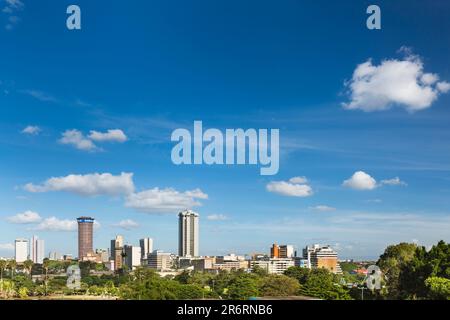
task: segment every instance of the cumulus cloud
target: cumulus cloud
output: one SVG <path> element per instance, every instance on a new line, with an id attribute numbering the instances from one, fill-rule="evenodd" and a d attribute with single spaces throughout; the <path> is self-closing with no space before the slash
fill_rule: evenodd
<path id="1" fill-rule="evenodd" d="M 140 227 L 138 226 L 140 225 L 136 222 L 130 219 L 125 219 L 127 220 L 123 220 L 118 223 L 113 225 L 113 226 L 121 228 L 127 230 L 129 230 Z"/>
<path id="2" fill-rule="evenodd" d="M 307 178 L 305 177 L 294 177 L 290 179 L 289 178 L 289 182 L 295 184 L 304 184 L 308 182 Z"/>
<path id="3" fill-rule="evenodd" d="M 397 177 L 390 179 L 383 180 L 378 184 L 375 178 L 366 173 L 362 171 L 357 171 L 347 180 L 343 181 L 343 186 L 346 187 L 357 190 L 372 190 L 376 188 L 384 185 L 399 186 L 404 186 L 408 185 L 405 182 L 401 181 L 399 177 Z"/>
<path id="4" fill-rule="evenodd" d="M 207 220 L 214 221 L 223 221 L 228 219 L 228 217 L 222 214 L 212 214 L 207 216 Z"/>
<path id="5" fill-rule="evenodd" d="M 21 132 L 21 133 L 26 134 L 33 135 L 37 135 L 42 131 L 40 127 L 36 126 L 30 126 L 32 125 L 25 127 Z"/>
<path id="6" fill-rule="evenodd" d="M 295 197 L 308 197 L 313 195 L 313 191 L 311 187 L 307 184 L 308 180 L 304 177 L 294 177 L 287 181 L 272 181 L 266 185 L 266 190 L 270 192 L 276 193 L 281 195 Z"/>
<path id="7" fill-rule="evenodd" d="M 97 146 L 89 139 L 85 137 L 83 133 L 78 130 L 74 129 L 72 130 L 66 130 L 66 131 L 62 133 L 62 138 L 58 141 L 62 144 L 69 145 L 71 145 L 75 147 L 80 150 L 87 151 L 92 151 L 97 149 Z"/>
<path id="8" fill-rule="evenodd" d="M 119 129 L 111 129 L 104 133 L 96 131 L 90 131 L 89 139 L 90 139 L 97 142 L 117 142 L 121 143 L 126 142 L 128 138 L 127 137 L 123 131 Z"/>
<path id="9" fill-rule="evenodd" d="M 5 244 L 0 244 L 0 250 L 11 251 L 13 251 L 15 248 L 13 244 L 11 243 L 3 243 Z"/>
<path id="10" fill-rule="evenodd" d="M 443 81 L 439 81 L 440 77 L 436 74 L 424 72 L 424 66 L 420 57 L 412 54 L 410 50 L 403 48 L 402 51 L 406 53 L 406 57 L 402 59 L 395 59 L 383 60 L 378 66 L 369 60 L 357 66 L 353 73 L 352 79 L 345 84 L 349 91 L 350 101 L 342 106 L 349 110 L 360 109 L 364 111 L 374 111 L 385 110 L 395 106 L 400 106 L 411 112 L 422 110 L 430 107 L 437 100 L 439 95 L 450 91 L 450 83 Z"/>
<path id="11" fill-rule="evenodd" d="M 55 217 L 51 217 L 45 219 L 34 228 L 33 229 L 33 230 L 40 231 L 76 231 L 77 229 L 77 222 L 74 220 L 62 220 Z"/>
<path id="12" fill-rule="evenodd" d="M 362 171 L 356 171 L 352 176 L 352 177 L 347 180 L 343 181 L 343 186 L 353 189 L 358 190 L 372 190 L 376 188 L 377 187 L 377 183 L 375 179 L 373 177 L 366 173 Z"/>
<path id="13" fill-rule="evenodd" d="M 29 183 L 24 186 L 24 189 L 30 192 L 37 193 L 41 192 L 62 191 L 69 192 L 85 196 L 108 195 L 114 196 L 124 194 L 131 194 L 134 190 L 133 173 L 125 173 L 123 172 L 119 175 L 113 175 L 109 173 L 97 173 L 82 175 L 76 175 L 72 174 L 64 177 L 53 177 L 47 180 L 42 184 L 36 185 Z"/>
<path id="14" fill-rule="evenodd" d="M 118 129 L 111 129 L 106 132 L 90 131 L 90 135 L 86 136 L 80 131 L 76 129 L 68 130 L 62 133 L 62 136 L 59 142 L 67 145 L 71 145 L 80 150 L 87 151 L 93 151 L 100 150 L 95 142 L 99 143 L 106 142 L 117 142 L 122 143 L 128 140 L 127 136 L 125 134 L 122 130 Z"/>
<path id="15" fill-rule="evenodd" d="M 407 186 L 407 183 L 403 181 L 401 181 L 399 177 L 395 177 L 395 178 L 384 180 L 381 181 L 381 185 L 401 186 Z"/>
<path id="16" fill-rule="evenodd" d="M 311 211 L 312 210 L 320 212 L 328 212 L 335 211 L 336 209 L 336 208 L 325 205 L 316 205 L 318 206 L 310 207 Z"/>
<path id="17" fill-rule="evenodd" d="M 141 212 L 148 213 L 175 213 L 178 211 L 202 205 L 197 199 L 207 199 L 208 195 L 204 193 L 199 189 L 189 191 L 181 192 L 171 188 L 162 189 L 156 188 L 147 190 L 137 193 L 133 193 L 127 196 L 125 206 L 129 207 Z"/>
<path id="18" fill-rule="evenodd" d="M 7 218 L 7 219 L 10 223 L 19 224 L 30 224 L 39 222 L 42 219 L 38 213 L 31 211 L 24 211 L 26 212 L 16 214 L 16 215 Z"/>

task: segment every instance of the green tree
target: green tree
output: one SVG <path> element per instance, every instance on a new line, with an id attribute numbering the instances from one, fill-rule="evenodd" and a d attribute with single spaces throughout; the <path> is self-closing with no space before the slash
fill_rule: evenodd
<path id="1" fill-rule="evenodd" d="M 440 300 L 450 300 L 450 280 L 445 278 L 437 277 L 429 277 L 425 282 L 425 284 L 429 291 L 429 296 L 431 299 Z"/>
<path id="2" fill-rule="evenodd" d="M 28 259 L 29 260 L 26 260 L 23 264 L 24 267 L 28 274 L 30 278 L 32 278 L 32 274 L 31 272 L 34 264 L 33 261 Z"/>
<path id="3" fill-rule="evenodd" d="M 394 299 L 400 298 L 402 295 L 401 291 L 400 276 L 401 270 L 413 260 L 416 252 L 417 246 L 416 244 L 408 243 L 400 243 L 400 244 L 388 246 L 380 257 L 377 263 L 388 280 L 388 297 Z"/>
<path id="4" fill-rule="evenodd" d="M 258 280 L 252 275 L 243 274 L 235 277 L 231 282 L 228 289 L 228 294 L 231 299 L 238 300 L 243 300 L 247 299 L 251 297 L 255 297 L 259 295 L 258 284 Z"/>
<path id="5" fill-rule="evenodd" d="M 429 292 L 431 287 L 426 285 L 426 280 L 431 277 L 438 277 L 450 279 L 450 244 L 446 244 L 444 241 L 440 241 L 437 245 L 433 246 L 428 252 L 425 247 L 418 247 L 415 252 L 413 259 L 407 264 L 402 267 L 399 278 L 399 283 L 400 293 L 399 298 L 408 299 L 418 299 L 433 298 L 434 296 L 433 292 Z"/>
<path id="6" fill-rule="evenodd" d="M 263 278 L 262 283 L 260 290 L 262 296 L 274 297 L 291 296 L 298 294 L 300 288 L 300 284 L 296 279 L 283 275 L 269 275 Z"/>
<path id="7" fill-rule="evenodd" d="M 17 262 L 13 259 L 12 259 L 8 261 L 8 267 L 10 271 L 10 276 L 12 280 L 14 277 L 15 272 L 17 267 Z"/>
<path id="8" fill-rule="evenodd" d="M 0 280 L 3 280 L 3 274 L 5 270 L 6 268 L 7 270 L 8 262 L 5 260 L 0 260 Z"/>
<path id="9" fill-rule="evenodd" d="M 350 300 L 351 297 L 347 289 L 338 283 L 337 279 L 334 274 L 330 273 L 327 269 L 312 269 L 305 282 L 301 287 L 299 292 L 301 295 L 320 298 L 320 299 L 333 300 Z"/>
<path id="10" fill-rule="evenodd" d="M 310 269 L 301 267 L 290 267 L 283 273 L 287 276 L 295 279 L 301 284 L 305 284 L 310 274 Z"/>

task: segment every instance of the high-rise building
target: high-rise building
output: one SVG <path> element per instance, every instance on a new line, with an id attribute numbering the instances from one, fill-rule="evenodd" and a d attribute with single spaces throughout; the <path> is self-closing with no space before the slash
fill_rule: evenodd
<path id="1" fill-rule="evenodd" d="M 88 217 L 82 217 L 77 218 L 78 226 L 78 258 L 80 261 L 89 254 L 94 254 L 93 245 L 93 232 L 94 218 Z"/>
<path id="2" fill-rule="evenodd" d="M 293 245 L 277 245 L 276 243 L 272 245 L 270 252 L 270 257 L 273 258 L 283 258 L 281 259 L 288 258 L 293 258 L 295 254 Z"/>
<path id="3" fill-rule="evenodd" d="M 122 248 L 123 248 L 124 242 L 123 236 L 119 235 L 117 235 L 115 239 L 111 240 L 111 246 L 110 250 L 111 260 L 114 260 L 115 258 L 116 246 Z"/>
<path id="4" fill-rule="evenodd" d="M 124 255 L 125 253 L 124 263 L 127 267 L 128 265 L 129 270 L 132 270 L 141 265 L 141 247 L 128 245 L 124 245 Z"/>
<path id="5" fill-rule="evenodd" d="M 294 246 L 292 245 L 280 245 L 279 250 L 279 257 L 282 258 L 293 258 L 295 254 L 294 250 Z"/>
<path id="6" fill-rule="evenodd" d="M 271 248 L 270 251 L 270 257 L 273 258 L 279 258 L 280 256 L 280 246 L 275 243 L 274 243 Z"/>
<path id="7" fill-rule="evenodd" d="M 123 265 L 123 251 L 124 241 L 123 236 L 119 235 L 117 235 L 115 239 L 111 241 L 111 258 L 114 262 L 114 270 L 118 270 L 122 269 Z"/>
<path id="8" fill-rule="evenodd" d="M 45 245 L 44 240 L 40 239 L 39 240 L 37 236 L 33 236 L 31 240 L 30 249 L 30 257 L 33 262 L 37 264 L 42 264 L 43 262 L 44 257 L 45 253 Z"/>
<path id="9" fill-rule="evenodd" d="M 148 256 L 149 253 L 153 252 L 153 240 L 150 238 L 142 238 L 144 239 L 140 239 L 141 254 L 141 258 L 142 260 L 146 260 Z"/>
<path id="10" fill-rule="evenodd" d="M 15 242 L 15 261 L 18 263 L 22 263 L 28 259 L 28 240 L 26 239 L 16 239 Z"/>
<path id="11" fill-rule="evenodd" d="M 340 265 L 338 261 L 338 256 L 336 252 L 329 246 L 321 246 L 317 244 L 311 246 L 307 246 L 303 251 L 303 259 L 307 260 L 307 264 L 309 268 L 324 268 L 334 273 L 342 273 Z"/>
<path id="12" fill-rule="evenodd" d="M 187 210 L 179 213 L 179 256 L 186 257 L 195 257 L 199 256 L 199 224 L 198 226 L 199 215 L 191 210 Z"/>

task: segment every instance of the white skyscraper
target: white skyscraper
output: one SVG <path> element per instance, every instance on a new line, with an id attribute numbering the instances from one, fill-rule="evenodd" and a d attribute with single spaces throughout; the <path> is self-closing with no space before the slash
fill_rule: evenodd
<path id="1" fill-rule="evenodd" d="M 125 258 L 124 261 L 126 266 L 128 266 L 130 270 L 133 270 L 141 265 L 141 248 L 136 246 L 126 245 L 124 247 Z"/>
<path id="2" fill-rule="evenodd" d="M 144 239 L 140 239 L 141 254 L 141 258 L 143 259 L 147 259 L 148 254 L 152 252 L 153 252 L 153 240 L 150 238 L 142 238 Z"/>
<path id="3" fill-rule="evenodd" d="M 195 257 L 199 256 L 199 224 L 198 226 L 199 215 L 191 210 L 187 210 L 179 213 L 179 256 L 186 257 Z"/>
<path id="4" fill-rule="evenodd" d="M 21 263 L 27 260 L 28 258 L 28 240 L 26 239 L 16 239 L 15 242 L 15 260 L 17 263 Z"/>
<path id="5" fill-rule="evenodd" d="M 39 240 L 37 236 L 33 236 L 31 240 L 30 249 L 30 257 L 33 262 L 38 264 L 42 264 L 43 262 L 44 257 L 45 253 L 45 245 L 44 240 L 40 239 Z"/>

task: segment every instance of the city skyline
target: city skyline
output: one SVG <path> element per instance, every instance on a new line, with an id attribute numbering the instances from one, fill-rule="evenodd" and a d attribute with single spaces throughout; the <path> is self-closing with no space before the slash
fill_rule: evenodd
<path id="1" fill-rule="evenodd" d="M 141 238 L 152 236 L 155 248 L 168 252 L 178 252 L 177 212 L 190 209 L 200 213 L 199 254 L 251 253 L 265 250 L 272 242 L 294 244 L 298 249 L 317 242 L 332 245 L 342 258 L 377 258 L 390 243 L 413 242 L 428 247 L 440 240 L 450 241 L 448 120 L 450 116 L 450 71 L 448 65 L 450 49 L 442 38 L 429 36 L 437 31 L 450 34 L 449 3 L 439 2 L 417 4 L 406 1 L 378 1 L 383 13 L 383 29 L 367 30 L 367 4 L 310 2 L 305 3 L 289 2 L 276 6 L 267 2 L 254 5 L 237 1 L 181 3 L 174 7 L 162 1 L 125 6 L 109 3 L 107 17 L 102 4 L 80 0 L 83 13 L 83 30 L 69 32 L 64 24 L 66 5 L 47 0 L 37 2 L 23 0 L 23 8 L 12 13 L 0 12 L 2 48 L 0 58 L 0 256 L 13 256 L 16 237 L 30 239 L 34 234 L 45 241 L 46 255 L 49 251 L 77 255 L 77 216 L 95 216 L 93 248 L 107 248 L 118 233 L 137 247 Z M 260 167 L 249 165 L 213 166 L 204 165 L 176 166 L 171 160 L 171 133 L 179 127 L 192 131 L 194 121 L 201 121 L 205 129 L 280 129 L 280 168 L 275 176 L 260 176 Z"/>

